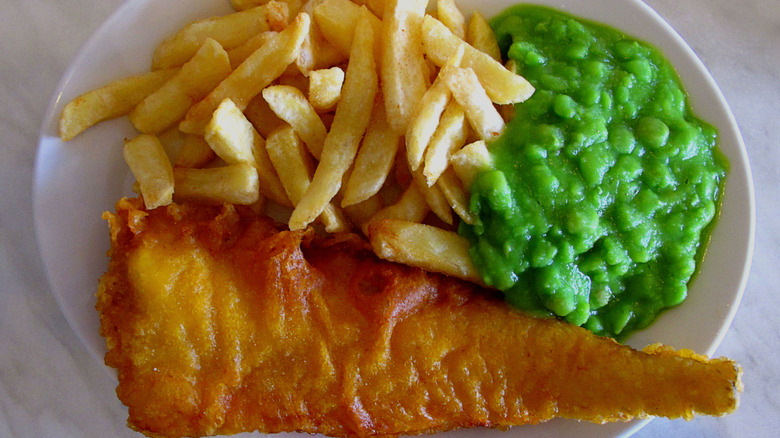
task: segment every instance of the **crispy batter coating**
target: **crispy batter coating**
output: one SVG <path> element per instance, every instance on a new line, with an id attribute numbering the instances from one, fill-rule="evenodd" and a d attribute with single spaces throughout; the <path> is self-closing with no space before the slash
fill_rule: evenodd
<path id="1" fill-rule="evenodd" d="M 561 417 L 600 422 L 625 420 L 648 415 L 691 418 L 695 414 L 721 415 L 736 410 L 741 383 L 739 367 L 729 359 L 708 359 L 657 345 L 640 352 L 554 319 L 536 319 L 508 308 L 497 294 L 450 278 L 378 260 L 359 236 L 345 235 L 325 239 L 308 232 L 279 231 L 270 220 L 243 208 L 230 206 L 173 205 L 147 212 L 136 198 L 119 201 L 116 213 L 106 213 L 111 232 L 110 267 L 100 281 L 97 307 L 101 316 L 101 332 L 107 341 L 106 363 L 118 370 L 118 396 L 129 408 L 129 426 L 150 436 L 198 436 L 258 430 L 263 432 L 300 431 L 345 437 L 392 436 L 479 426 L 503 428 Z"/>

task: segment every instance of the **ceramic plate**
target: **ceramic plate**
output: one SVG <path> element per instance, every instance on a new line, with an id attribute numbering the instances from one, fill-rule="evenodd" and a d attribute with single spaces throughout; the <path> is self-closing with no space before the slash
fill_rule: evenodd
<path id="1" fill-rule="evenodd" d="M 106 251 L 110 247 L 107 226 L 100 216 L 122 196 L 131 195 L 132 176 L 122 158 L 122 140 L 136 134 L 126 117 L 106 122 L 89 129 L 65 145 L 59 140 L 57 130 L 58 118 L 65 103 L 82 93 L 118 78 L 148 71 L 153 50 L 159 41 L 185 24 L 196 19 L 230 12 L 228 2 L 221 0 L 127 0 L 92 36 L 66 71 L 51 101 L 42 126 L 34 180 L 34 219 L 40 251 L 52 290 L 70 324 L 93 356 L 102 362 L 106 344 L 98 334 L 99 320 L 94 308 L 97 280 L 107 267 Z M 576 15 L 628 30 L 631 35 L 660 47 L 676 67 L 689 94 L 696 114 L 720 130 L 720 146 L 730 163 L 721 215 L 699 274 L 689 291 L 689 297 L 682 305 L 663 314 L 655 324 L 629 338 L 628 343 L 638 348 L 656 342 L 712 355 L 732 321 L 746 283 L 752 252 L 754 229 L 754 202 L 751 176 L 745 149 L 735 121 L 719 89 L 702 63 L 675 31 L 649 7 L 637 0 L 546 0 L 533 2 L 560 8 Z M 446 433 L 451 436 L 473 436 L 479 434 L 513 435 L 528 437 L 557 436 L 628 436 L 646 423 L 641 421 L 601 426 L 557 419 L 544 425 L 518 427 L 506 432 L 477 429 Z M 510 0 L 459 0 L 459 4 L 465 12 L 478 9 L 488 18 L 514 3 Z"/>

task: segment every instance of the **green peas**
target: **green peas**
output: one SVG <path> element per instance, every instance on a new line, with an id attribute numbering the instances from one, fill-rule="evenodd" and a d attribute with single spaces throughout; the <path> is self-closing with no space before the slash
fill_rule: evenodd
<path id="1" fill-rule="evenodd" d="M 530 99 L 514 106 L 514 118 L 507 123 L 504 134 L 489 145 L 495 168 L 481 174 L 471 188 L 470 208 L 478 217 L 476 225 L 460 224 L 459 232 L 471 241 L 470 253 L 485 282 L 503 290 L 510 304 L 526 310 L 552 315 L 602 334 L 620 339 L 652 322 L 662 309 L 679 304 L 687 294 L 687 285 L 695 272 L 697 259 L 717 212 L 726 165 L 716 148 L 717 131 L 693 115 L 673 67 L 655 49 L 620 32 L 539 6 L 522 5 L 511 8 L 491 22 L 503 53 L 508 54 L 536 90 Z"/>
<path id="2" fill-rule="evenodd" d="M 648 147 L 656 149 L 665 146 L 669 138 L 670 132 L 669 127 L 661 120 L 655 117 L 642 117 L 639 120 L 635 131 L 638 139 L 648 146 Z"/>
<path id="3" fill-rule="evenodd" d="M 553 104 L 553 109 L 555 113 L 561 117 L 566 118 L 571 118 L 575 116 L 577 112 L 577 105 L 575 101 L 570 96 L 566 95 L 556 95 Z"/>
<path id="4" fill-rule="evenodd" d="M 616 151 L 621 154 L 631 154 L 636 145 L 636 140 L 631 130 L 622 125 L 611 126 L 609 131 L 608 138 L 609 143 L 612 144 Z"/>
<path id="5" fill-rule="evenodd" d="M 564 144 L 564 134 L 561 128 L 559 127 L 547 124 L 542 124 L 534 127 L 532 135 L 535 142 L 545 148 L 549 152 L 555 152 L 561 149 Z"/>
<path id="6" fill-rule="evenodd" d="M 639 82 L 648 83 L 652 81 L 654 77 L 654 69 L 651 63 L 646 59 L 635 59 L 625 63 L 625 69 L 636 77 Z"/>

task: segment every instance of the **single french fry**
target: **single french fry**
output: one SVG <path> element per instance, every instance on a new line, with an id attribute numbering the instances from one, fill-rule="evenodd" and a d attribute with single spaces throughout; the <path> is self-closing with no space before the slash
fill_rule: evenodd
<path id="1" fill-rule="evenodd" d="M 373 53 L 373 30 L 370 23 L 367 9 L 362 9 L 360 18 L 355 28 L 355 36 L 340 101 L 330 131 L 325 139 L 320 162 L 315 172 L 311 185 L 290 217 L 289 228 L 295 230 L 304 228 L 318 216 L 340 189 L 343 176 L 354 160 L 360 140 L 365 132 L 378 86 L 378 80 Z"/>
<path id="2" fill-rule="evenodd" d="M 313 9 L 313 17 L 322 35 L 333 47 L 345 56 L 349 56 L 353 38 L 355 25 L 360 15 L 360 6 L 348 0 L 324 0 Z M 382 35 L 382 21 L 376 16 L 369 16 L 375 36 L 375 62 L 380 63 L 382 45 L 380 35 Z"/>
<path id="3" fill-rule="evenodd" d="M 178 31 L 161 42 L 157 47 L 153 55 L 152 69 L 155 70 L 179 66 L 188 61 L 209 37 L 215 40 L 226 49 L 237 47 L 256 34 L 270 30 L 267 22 L 268 8 L 264 5 L 250 9 L 222 16 L 216 16 L 196 21 L 185 26 Z"/>
<path id="4" fill-rule="evenodd" d="M 370 121 L 362 144 L 358 152 L 350 178 L 347 183 L 341 204 L 343 207 L 361 202 L 377 194 L 385 182 L 395 162 L 395 158 L 398 148 L 400 137 L 389 125 L 385 112 L 384 101 L 378 97 L 375 102 Z"/>
<path id="5" fill-rule="evenodd" d="M 293 205 L 297 205 L 303 197 L 311 182 L 311 172 L 313 168 L 313 163 L 308 151 L 304 148 L 303 144 L 294 130 L 292 126 L 286 125 L 270 134 L 266 141 L 266 149 L 287 194 Z M 331 203 L 327 204 L 319 218 L 325 227 L 326 231 L 332 233 L 349 231 L 349 225 L 342 212 Z"/>
<path id="6" fill-rule="evenodd" d="M 122 116 L 128 113 L 140 102 L 155 91 L 176 74 L 177 68 L 151 72 L 141 75 L 129 77 L 113 81 L 106 85 L 83 94 L 70 101 L 63 109 L 59 122 L 59 130 L 60 138 L 67 142 L 86 129 L 100 122 Z"/>
<path id="7" fill-rule="evenodd" d="M 477 75 L 480 82 L 493 102 L 499 104 L 517 103 L 524 101 L 534 93 L 534 87 L 524 78 L 508 70 L 499 62 L 482 52 L 469 45 L 466 45 L 461 67 L 471 67 Z M 422 34 L 425 53 L 438 67 L 443 67 L 449 58 L 464 41 L 457 37 L 444 25 L 433 17 L 427 16 L 422 21 Z"/>
<path id="8" fill-rule="evenodd" d="M 314 168 L 314 163 L 309 153 L 305 148 L 299 137 L 291 126 L 285 124 L 273 132 L 267 137 L 265 145 L 272 163 L 292 204 L 296 206 L 310 185 L 311 174 Z"/>
<path id="9" fill-rule="evenodd" d="M 228 164 L 247 163 L 255 165 L 253 150 L 255 143 L 264 141 L 263 140 L 243 113 L 230 99 L 225 99 L 216 109 L 205 130 L 204 138 L 214 152 Z"/>
<path id="10" fill-rule="evenodd" d="M 172 163 L 176 160 L 185 140 L 186 134 L 181 133 L 175 126 L 158 133 L 156 136 L 166 153 Z"/>
<path id="11" fill-rule="evenodd" d="M 242 110 L 247 106 L 249 102 L 274 80 L 280 76 L 290 64 L 296 60 L 299 50 L 310 24 L 310 19 L 308 15 L 303 13 L 298 15 L 288 28 L 281 32 L 257 50 L 239 66 L 201 101 L 193 106 L 187 113 L 184 120 L 180 123 L 179 127 L 183 132 L 195 134 L 203 134 L 204 129 L 216 107 L 225 99 L 229 98 Z"/>
<path id="12" fill-rule="evenodd" d="M 445 223 L 451 225 L 453 224 L 452 210 L 446 198 L 437 185 L 428 186 L 427 181 L 423 173 L 423 168 L 421 167 L 415 171 L 411 171 L 411 175 L 414 183 L 422 194 L 431 211 L 440 219 Z"/>
<path id="13" fill-rule="evenodd" d="M 203 98 L 219 83 L 230 74 L 231 68 L 227 53 L 217 41 L 208 38 L 190 60 L 186 62 L 172 78 L 138 104 L 128 115 L 130 120 L 137 129 L 143 133 L 152 134 L 158 133 L 182 119 L 195 102 L 199 101 Z"/>
<path id="14" fill-rule="evenodd" d="M 286 123 L 278 117 L 269 106 L 267 101 L 263 98 L 262 94 L 258 94 L 255 98 L 252 99 L 243 112 L 247 118 L 253 125 L 258 132 L 265 138 L 276 129 Z"/>
<path id="15" fill-rule="evenodd" d="M 338 50 L 345 56 L 349 55 L 354 32 L 354 27 L 360 15 L 360 5 L 347 0 L 325 0 L 315 7 L 312 15 L 314 20 L 319 27 L 324 37 Z"/>
<path id="16" fill-rule="evenodd" d="M 150 210 L 171 203 L 174 190 L 174 179 L 173 170 L 169 159 L 157 136 L 142 134 L 132 139 L 125 141 L 123 151 L 124 158 L 139 185 L 146 208 Z"/>
<path id="17" fill-rule="evenodd" d="M 468 22 L 466 30 L 466 41 L 476 49 L 486 54 L 498 62 L 501 62 L 501 55 L 498 43 L 494 33 L 487 20 L 478 11 L 474 11 Z M 509 71 L 515 72 L 514 69 Z"/>
<path id="18" fill-rule="evenodd" d="M 331 67 L 333 68 L 316 70 L 310 72 L 309 79 L 309 85 L 308 100 L 312 107 L 318 112 L 329 111 L 335 107 L 340 97 L 344 79 L 344 71 L 339 67 Z"/>
<path id="19" fill-rule="evenodd" d="M 434 185 L 439 177 L 449 166 L 449 162 L 450 156 L 464 145 L 468 134 L 468 124 L 466 120 L 464 109 L 455 101 L 451 99 L 442 115 L 440 123 L 426 151 L 425 163 L 423 174 L 425 175 L 428 186 Z"/>
<path id="20" fill-rule="evenodd" d="M 181 148 L 175 159 L 174 166 L 177 167 L 197 168 L 203 166 L 212 160 L 216 155 L 213 150 L 202 136 L 190 134 L 185 134 L 184 140 Z"/>
<path id="21" fill-rule="evenodd" d="M 420 223 L 424 220 L 430 209 L 423 195 L 415 184 L 410 184 L 404 191 L 399 199 L 393 204 L 387 206 L 379 210 L 366 221 L 362 227 L 364 234 L 368 235 L 368 225 L 372 222 L 384 219 L 396 219 Z"/>
<path id="22" fill-rule="evenodd" d="M 395 219 L 384 219 L 377 221 L 372 221 L 368 228 L 368 235 L 374 251 L 378 257 L 391 261 L 421 268 L 429 271 L 436 272 L 473 282 L 479 284 L 483 284 L 479 273 L 468 253 L 470 245 L 468 240 L 454 232 L 441 229 L 433 226 Z"/>
<path id="23" fill-rule="evenodd" d="M 306 145 L 313 156 L 319 160 L 321 155 L 324 142 L 327 135 L 327 130 L 319 115 L 301 91 L 294 87 L 285 85 L 276 85 L 265 88 L 262 92 L 263 97 L 277 116 L 292 126 L 296 133 Z"/>
<path id="24" fill-rule="evenodd" d="M 267 32 L 262 32 L 252 37 L 243 44 L 228 51 L 227 52 L 232 70 L 236 68 L 253 53 L 279 33 L 275 31 L 265 31 Z"/>
<path id="25" fill-rule="evenodd" d="M 416 108 L 429 86 L 422 48 L 421 26 L 423 21 L 427 0 L 389 0 L 385 3 L 383 22 L 383 45 L 381 68 L 381 85 L 384 96 L 388 118 L 393 129 L 401 134 L 405 133 Z"/>
<path id="26" fill-rule="evenodd" d="M 480 138 L 484 140 L 494 139 L 504 131 L 505 122 L 481 85 L 477 76 L 471 68 L 463 68 L 452 66 L 445 66 L 440 72 L 439 76 L 448 86 L 454 99 L 461 105 L 471 126 Z"/>
<path id="27" fill-rule="evenodd" d="M 256 168 L 246 162 L 232 165 L 203 169 L 199 169 L 178 167 L 173 169 L 175 193 L 174 197 L 178 201 L 193 201 L 205 203 L 221 203 L 225 202 L 244 205 L 252 205 L 260 199 L 258 174 Z"/>
<path id="28" fill-rule="evenodd" d="M 254 141 L 253 152 L 260 185 L 260 194 L 282 206 L 289 207 L 293 206 L 286 193 L 278 175 L 271 161 L 265 146 L 265 141 L 260 137 L 260 141 Z"/>
<path id="29" fill-rule="evenodd" d="M 464 188 L 454 170 L 450 167 L 443 172 L 437 180 L 436 184 L 441 190 L 453 210 L 466 224 L 476 224 L 476 218 L 469 208 L 469 197 L 468 193 Z"/>
<path id="30" fill-rule="evenodd" d="M 485 143 L 482 139 L 471 143 L 467 144 L 450 157 L 450 162 L 454 171 L 462 183 L 463 188 L 468 192 L 471 186 L 480 173 L 489 170 L 493 168 L 493 161 Z"/>
<path id="31" fill-rule="evenodd" d="M 454 0 L 437 0 L 437 18 L 456 36 L 461 39 L 465 40 L 466 36 L 466 23 L 464 15 L 456 5 Z"/>
<path id="32" fill-rule="evenodd" d="M 451 93 L 448 86 L 437 78 L 429 89 L 424 94 L 416 110 L 405 135 L 407 158 L 411 170 L 417 170 L 423 160 L 426 149 L 438 125 L 442 114 L 451 96 Z M 456 66 L 460 64 L 465 49 L 462 47 L 455 51 L 446 64 Z"/>

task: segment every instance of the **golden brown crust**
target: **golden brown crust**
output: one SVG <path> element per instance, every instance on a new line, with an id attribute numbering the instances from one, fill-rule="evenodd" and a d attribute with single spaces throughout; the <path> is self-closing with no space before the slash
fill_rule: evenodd
<path id="1" fill-rule="evenodd" d="M 118 397 L 129 407 L 129 425 L 150 436 L 197 436 L 257 430 L 264 432 L 298 431 L 348 437 L 393 436 L 479 426 L 503 428 L 562 417 L 604 422 L 653 415 L 690 418 L 694 413 L 721 415 L 735 410 L 741 385 L 738 365 L 727 359 L 712 360 L 654 345 L 640 352 L 553 319 L 536 319 L 509 309 L 495 293 L 438 275 L 378 260 L 361 238 L 349 234 L 325 239 L 306 232 L 281 231 L 268 219 L 257 216 L 248 209 L 230 206 L 175 205 L 146 212 L 136 200 L 122 200 L 108 218 L 112 239 L 110 268 L 100 281 L 97 307 L 101 315 L 101 333 L 107 340 L 106 363 L 119 371 Z"/>

